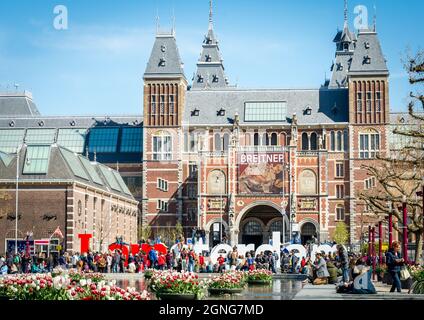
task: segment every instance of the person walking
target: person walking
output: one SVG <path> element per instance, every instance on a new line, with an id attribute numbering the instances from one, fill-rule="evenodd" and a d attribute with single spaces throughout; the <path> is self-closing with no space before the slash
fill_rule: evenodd
<path id="1" fill-rule="evenodd" d="M 390 250 L 386 254 L 386 261 L 388 268 L 388 270 L 393 280 L 393 284 L 390 291 L 393 293 L 396 289 L 398 293 L 402 293 L 401 287 L 400 274 L 401 266 L 403 266 L 405 262 L 400 251 L 400 242 L 394 241 Z"/>

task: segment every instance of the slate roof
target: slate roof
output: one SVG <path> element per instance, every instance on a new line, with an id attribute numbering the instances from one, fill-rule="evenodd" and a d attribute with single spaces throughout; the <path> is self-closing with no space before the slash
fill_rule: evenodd
<path id="1" fill-rule="evenodd" d="M 349 69 L 352 61 L 353 53 L 348 51 L 349 52 L 337 52 L 335 60 L 333 63 L 332 70 L 332 75 L 331 80 L 329 84 L 329 88 L 347 88 L 348 84 L 348 79 L 347 81 L 348 73 Z"/>
<path id="2" fill-rule="evenodd" d="M 25 162 L 26 152 L 27 147 L 25 145 L 20 152 L 20 173 L 19 178 L 21 182 L 28 181 L 65 181 L 73 181 L 82 183 L 129 199 L 135 201 L 134 198 L 127 188 L 120 187 L 120 191 L 112 189 L 111 184 L 114 183 L 122 183 L 115 177 L 116 181 L 110 181 L 101 173 L 104 169 L 109 170 L 113 175 L 120 174 L 114 170 L 96 162 L 89 163 L 101 178 L 102 185 L 95 182 L 91 177 L 88 171 L 83 165 L 81 160 L 82 156 L 76 154 L 53 143 L 50 148 L 48 170 L 47 174 L 24 174 L 22 169 Z M 4 161 L 0 161 L 0 182 L 16 181 L 16 155 L 8 155 L 14 158 L 6 165 Z M 84 170 L 85 179 L 84 179 L 74 173 L 79 171 L 77 170 Z M 70 158 L 64 157 L 65 153 L 67 153 Z"/>
<path id="3" fill-rule="evenodd" d="M 310 125 L 342 123 L 348 123 L 348 89 L 320 89 L 302 90 L 298 89 L 264 90 L 223 89 L 224 90 L 194 90 L 186 92 L 186 106 L 183 121 L 183 125 L 230 125 L 233 123 L 235 114 L 239 114 L 241 124 L 247 124 L 244 120 L 244 110 L 246 102 L 287 102 L 287 121 L 279 123 L 282 125 L 290 124 L 293 114 L 296 113 L 299 125 Z M 219 109 L 224 109 L 226 112 L 225 116 L 218 115 Z M 311 109 L 311 115 L 306 115 L 305 111 L 309 106 Z M 199 110 L 199 116 L 195 116 L 193 112 L 195 109 Z M 250 126 L 256 123 L 248 122 Z M 256 124 L 264 124 L 259 122 Z"/>
<path id="4" fill-rule="evenodd" d="M 32 101 L 32 94 L 28 92 L 21 93 L 0 93 L 0 117 L 26 116 L 30 117 L 40 115 L 40 113 L 37 108 L 36 104 Z"/>
<path id="5" fill-rule="evenodd" d="M 155 41 L 145 72 L 144 77 L 145 79 L 150 78 L 171 77 L 175 76 L 177 77 L 184 76 L 183 64 L 179 53 L 176 41 L 174 34 L 164 34 L 157 33 Z M 161 59 L 165 63 L 161 66 Z"/>
<path id="6" fill-rule="evenodd" d="M 356 46 L 354 53 L 351 67 L 349 73 L 351 75 L 372 75 L 376 74 L 383 75 L 388 75 L 389 73 L 384 55 L 383 54 L 379 40 L 376 32 L 369 30 L 360 30 L 358 34 L 358 38 Z M 366 57 L 370 58 L 370 64 L 366 63 Z"/>

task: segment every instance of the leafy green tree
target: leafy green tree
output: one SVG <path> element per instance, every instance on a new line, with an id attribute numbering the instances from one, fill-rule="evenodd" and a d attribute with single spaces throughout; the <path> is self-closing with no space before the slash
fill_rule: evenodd
<path id="1" fill-rule="evenodd" d="M 347 243 L 349 238 L 349 234 L 347 226 L 345 222 L 338 222 L 336 225 L 335 234 L 334 232 L 333 240 L 338 244 L 345 244 Z"/>

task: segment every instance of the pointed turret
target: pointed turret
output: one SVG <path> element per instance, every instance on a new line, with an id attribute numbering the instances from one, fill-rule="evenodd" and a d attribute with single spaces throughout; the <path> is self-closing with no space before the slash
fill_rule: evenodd
<path id="1" fill-rule="evenodd" d="M 219 49 L 218 42 L 213 29 L 213 21 L 212 0 L 210 0 L 209 23 L 208 32 L 203 43 L 201 56 L 197 64 L 197 70 L 194 75 L 192 88 L 196 89 L 223 88 L 228 87 L 228 81 L 225 74 L 225 69 L 223 65 L 223 61 Z"/>
<path id="2" fill-rule="evenodd" d="M 336 43 L 336 51 L 335 60 L 331 68 L 332 74 L 331 80 L 329 84 L 329 88 L 347 88 L 348 84 L 347 77 L 352 61 L 353 53 L 355 49 L 357 40 L 355 34 L 350 31 L 348 24 L 348 9 L 347 0 L 345 0 L 344 17 L 344 23 L 343 30 L 337 32 L 337 34 L 333 41 Z"/>
<path id="3" fill-rule="evenodd" d="M 184 74 L 183 66 L 177 45 L 174 32 L 169 33 L 159 32 L 159 29 L 157 32 L 155 41 L 146 70 L 144 75 L 144 79 L 153 78 L 162 78 L 185 77 Z"/>

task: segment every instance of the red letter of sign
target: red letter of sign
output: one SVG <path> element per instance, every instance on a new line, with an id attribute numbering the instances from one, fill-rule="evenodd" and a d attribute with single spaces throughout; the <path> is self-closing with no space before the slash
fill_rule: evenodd
<path id="1" fill-rule="evenodd" d="M 89 248 L 89 242 L 92 237 L 92 235 L 90 234 L 79 234 L 78 236 L 80 239 L 80 244 L 81 242 L 80 249 L 80 253 L 83 253 L 88 252 Z"/>

